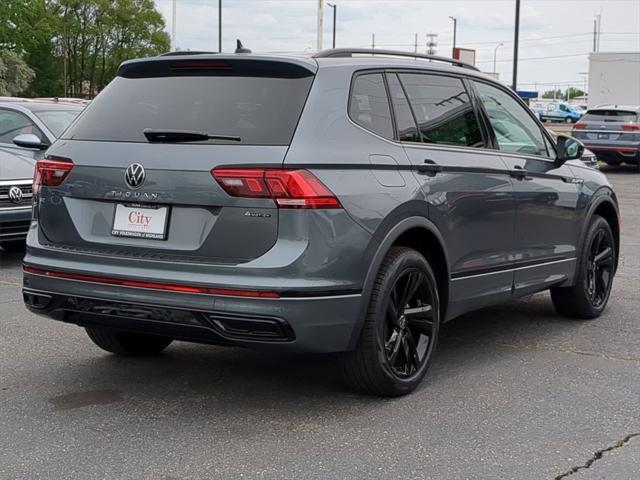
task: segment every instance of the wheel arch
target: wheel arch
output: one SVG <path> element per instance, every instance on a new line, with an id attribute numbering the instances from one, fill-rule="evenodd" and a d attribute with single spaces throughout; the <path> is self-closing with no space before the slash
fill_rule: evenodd
<path id="1" fill-rule="evenodd" d="M 435 224 L 425 217 L 421 216 L 409 216 L 393 223 L 392 227 L 385 229 L 381 228 L 374 235 L 374 252 L 364 281 L 362 293 L 362 303 L 359 314 L 358 323 L 354 329 L 350 343 L 350 347 L 355 348 L 363 325 L 370 297 L 378 272 L 383 261 L 390 249 L 395 246 L 406 246 L 414 249 L 425 257 L 433 270 L 437 283 L 441 314 L 441 319 L 445 319 L 449 301 L 450 271 L 448 257 L 443 238 Z"/>
<path id="2" fill-rule="evenodd" d="M 595 197 L 588 209 L 588 212 L 585 218 L 580 236 L 579 244 L 581 249 L 583 248 L 584 239 L 592 219 L 594 215 L 599 215 L 605 219 L 611 228 L 614 238 L 616 254 L 615 257 L 615 267 L 617 271 L 620 251 L 620 217 L 618 205 L 613 192 L 607 189 L 598 193 Z M 580 255 L 583 255 L 581 250 Z"/>

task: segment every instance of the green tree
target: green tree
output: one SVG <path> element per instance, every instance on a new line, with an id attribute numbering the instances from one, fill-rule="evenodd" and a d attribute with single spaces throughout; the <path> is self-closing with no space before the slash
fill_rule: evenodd
<path id="1" fill-rule="evenodd" d="M 129 58 L 154 55 L 168 51 L 170 43 L 163 18 L 156 9 L 152 0 L 2 0 L 0 11 L 0 49 L 9 50 L 21 55 L 36 74 L 28 93 L 37 96 L 92 96 L 102 89 L 114 76 L 120 63 Z"/>
<path id="2" fill-rule="evenodd" d="M 549 90 L 544 92 L 542 96 L 542 98 L 548 99 L 552 99 L 557 98 L 555 99 L 560 99 L 564 98 L 564 95 L 561 89 L 556 89 L 558 90 Z"/>
<path id="3" fill-rule="evenodd" d="M 29 85 L 35 76 L 34 72 L 18 54 L 12 51 L 0 50 L 0 96 L 16 96 L 21 94 L 26 91 Z"/>
<path id="4" fill-rule="evenodd" d="M 580 89 L 572 87 L 568 87 L 566 91 L 565 96 L 567 100 L 567 101 L 572 99 L 573 98 L 580 97 L 586 94 L 585 93 L 584 91 Z"/>
<path id="5" fill-rule="evenodd" d="M 10 50 L 19 53 L 36 74 L 29 90 L 25 93 L 42 96 L 53 96 L 62 94 L 62 58 L 57 54 L 54 39 L 58 29 L 59 19 L 56 13 L 55 4 L 49 0 L 3 0 L 3 5 L 0 9 L 0 49 Z"/>

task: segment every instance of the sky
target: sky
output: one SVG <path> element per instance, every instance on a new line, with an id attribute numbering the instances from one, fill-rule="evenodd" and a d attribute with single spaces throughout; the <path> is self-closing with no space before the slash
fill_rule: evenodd
<path id="1" fill-rule="evenodd" d="M 496 69 L 502 82 L 510 83 L 512 75 L 515 8 L 515 0 L 334 0 L 337 10 L 336 47 L 371 47 L 374 33 L 376 48 L 414 51 L 415 33 L 418 33 L 418 51 L 426 52 L 427 33 L 437 34 L 437 55 L 451 56 L 453 37 L 453 22 L 449 16 L 457 18 L 457 47 L 476 49 L 476 65 L 484 71 L 493 71 L 493 58 L 496 51 Z M 520 39 L 518 77 L 519 88 L 543 90 L 572 86 L 582 89 L 588 69 L 588 55 L 593 49 L 594 15 L 601 15 L 600 51 L 640 51 L 640 0 L 521 0 Z M 222 0 L 222 51 L 234 51 L 236 37 L 255 52 L 298 51 L 316 50 L 317 0 Z M 218 51 L 218 0 L 177 0 L 176 44 L 179 49 Z M 332 26 L 332 9 L 324 5 L 324 48 L 331 48 Z M 165 19 L 168 33 L 171 33 L 171 0 L 154 0 Z"/>

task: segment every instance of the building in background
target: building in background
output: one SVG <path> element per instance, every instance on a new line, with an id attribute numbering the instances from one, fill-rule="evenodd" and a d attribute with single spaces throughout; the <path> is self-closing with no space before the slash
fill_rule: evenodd
<path id="1" fill-rule="evenodd" d="M 588 107 L 592 108 L 602 105 L 640 105 L 640 52 L 599 52 L 590 54 L 589 63 L 589 84 Z"/>

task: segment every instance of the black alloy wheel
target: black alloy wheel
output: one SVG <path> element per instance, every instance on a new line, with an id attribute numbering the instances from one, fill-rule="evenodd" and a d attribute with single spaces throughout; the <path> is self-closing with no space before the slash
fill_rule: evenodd
<path id="1" fill-rule="evenodd" d="M 433 300 L 430 296 L 426 274 L 417 269 L 407 269 L 401 276 L 397 278 L 389 296 L 384 323 L 382 323 L 382 334 L 386 359 L 392 371 L 400 378 L 408 378 L 420 370 L 430 355 L 433 348 Z"/>
<path id="2" fill-rule="evenodd" d="M 599 309 L 608 298 L 612 282 L 614 266 L 614 247 L 612 237 L 603 229 L 599 229 L 596 233 L 592 240 L 590 245 L 587 263 L 587 274 L 585 280 L 585 284 L 586 292 L 590 300 L 593 307 Z"/>
<path id="3" fill-rule="evenodd" d="M 432 361 L 437 343 L 440 321 L 440 305 L 436 279 L 428 261 L 416 250 L 406 247 L 392 247 L 382 263 L 371 292 L 366 315 L 358 343 L 355 350 L 344 355 L 344 369 L 347 381 L 356 389 L 370 394 L 392 396 L 404 395 L 414 390 L 424 377 Z"/>
<path id="4" fill-rule="evenodd" d="M 584 239 L 581 256 L 577 259 L 576 270 L 573 285 L 565 287 L 556 287 L 551 289 L 551 297 L 556 310 L 561 314 L 568 317 L 583 319 L 595 319 L 604 311 L 610 297 L 617 259 L 616 244 L 610 225 L 604 218 L 596 215 L 591 221 Z"/>

